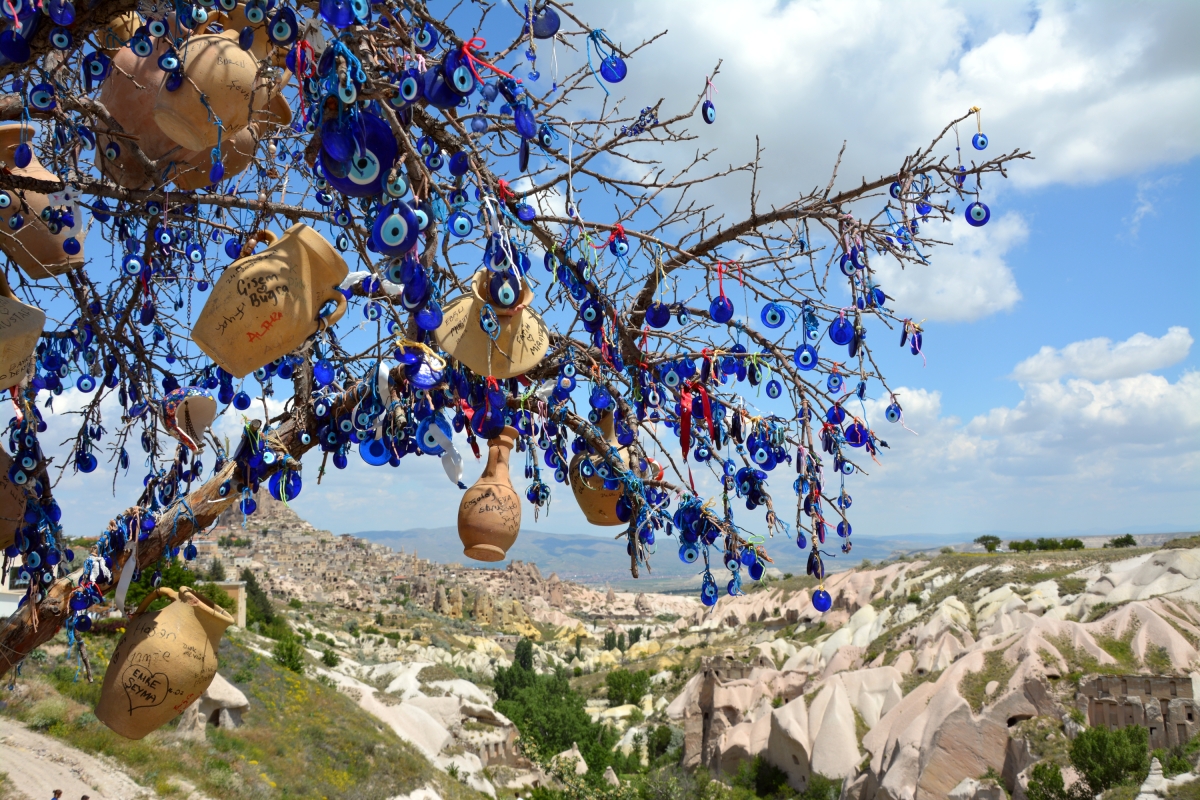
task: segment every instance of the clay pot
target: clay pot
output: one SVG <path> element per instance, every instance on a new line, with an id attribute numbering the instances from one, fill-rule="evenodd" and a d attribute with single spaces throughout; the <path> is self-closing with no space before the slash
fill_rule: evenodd
<path id="1" fill-rule="evenodd" d="M 204 449 L 203 435 L 209 429 L 217 414 L 217 402 L 206 390 L 196 386 L 178 388 L 170 393 L 163 399 L 161 406 L 161 414 L 166 431 L 195 453 Z"/>
<path id="2" fill-rule="evenodd" d="M 512 309 L 493 307 L 499 322 L 499 331 L 494 343 L 480 326 L 480 312 L 487 303 L 489 272 L 481 269 L 473 278 L 471 293 L 456 299 L 444 308 L 442 325 L 435 331 L 435 337 L 443 349 L 478 375 L 506 379 L 522 375 L 539 364 L 549 347 L 549 332 L 543 320 L 531 309 L 526 307 L 534 297 L 527 283 L 522 284 L 522 297 Z"/>
<path id="3" fill-rule="evenodd" d="M 177 592 L 163 586 L 147 595 L 131 618 L 124 634 L 115 649 L 104 678 L 100 700 L 95 711 L 96 716 L 116 733 L 130 739 L 140 739 L 178 716 L 208 688 L 218 669 L 217 651 L 224 630 L 235 621 L 232 616 L 185 586 Z M 146 608 L 159 597 L 169 597 L 173 602 L 161 611 L 144 613 Z"/>
<path id="4" fill-rule="evenodd" d="M 0 447 L 0 551 L 15 543 L 16 532 L 24 523 L 23 519 L 26 503 L 26 491 L 7 478 L 14 460 Z"/>
<path id="5" fill-rule="evenodd" d="M 269 247 L 261 253 L 239 259 L 226 268 L 215 285 L 192 331 L 192 339 L 214 362 L 235 377 L 241 377 L 294 350 L 321 327 L 334 324 L 346 311 L 346 299 L 337 286 L 348 276 L 348 267 L 338 252 L 312 228 L 302 223 L 294 226 L 279 237 L 268 231 L 261 231 L 254 236 L 269 242 Z M 318 320 L 318 314 L 324 303 L 331 300 L 337 303 L 335 311 L 326 320 Z"/>
<path id="6" fill-rule="evenodd" d="M 123 48 L 143 24 L 142 18 L 134 11 L 129 11 L 111 20 L 106 24 L 97 29 L 96 34 L 97 40 L 100 44 L 100 49 L 106 54 L 111 57 L 118 51 Z"/>
<path id="7" fill-rule="evenodd" d="M 163 178 L 174 180 L 178 189 L 189 191 L 210 186 L 211 146 L 196 150 L 183 147 L 160 129 L 155 117 L 155 108 L 163 75 L 156 62 L 169 45 L 165 40 L 156 40 L 154 53 L 145 58 L 139 58 L 127 46 L 112 53 L 113 69 L 102 86 L 99 99 L 125 132 L 135 137 L 137 145 L 150 161 L 157 162 L 165 157 Z M 276 90 L 251 116 L 252 122 L 244 129 L 221 137 L 221 155 L 226 179 L 241 174 L 253 160 L 259 138 L 273 125 L 288 125 L 293 115 L 285 97 Z M 123 187 L 133 189 L 148 189 L 153 182 L 142 169 L 126 137 L 110 137 L 99 133 L 95 159 L 97 165 L 106 176 Z M 119 149 L 116 158 L 108 158 L 105 151 L 111 141 L 115 141 Z"/>
<path id="8" fill-rule="evenodd" d="M 518 536 L 521 519 L 520 499 L 511 482 L 508 464 L 510 453 L 519 434 L 513 427 L 505 427 L 497 437 L 488 440 L 488 460 L 480 479 L 463 495 L 458 512 L 458 532 L 464 547 L 464 555 L 475 560 L 490 562 L 503 560 Z"/>
<path id="9" fill-rule="evenodd" d="M 239 46 L 240 29 L 231 17 L 230 27 L 221 32 L 192 35 L 179 50 L 179 57 L 184 66 L 184 79 L 177 91 L 166 91 L 165 72 L 160 80 L 153 115 L 159 127 L 167 136 L 187 150 L 210 149 L 218 144 L 218 138 L 230 138 L 249 125 L 251 108 L 265 108 L 272 93 L 270 82 L 258 76 L 259 66 L 268 54 L 270 44 L 264 31 L 256 31 L 255 43 L 248 52 Z M 218 126 L 218 119 L 223 127 L 223 133 Z"/>
<path id="10" fill-rule="evenodd" d="M 45 314 L 39 309 L 21 302 L 11 290 L 4 275 L 0 271 L 0 391 L 20 384 L 31 373 L 33 353 L 45 323 Z"/>
<path id="11" fill-rule="evenodd" d="M 585 460 L 590 460 L 594 467 L 604 463 L 602 459 L 583 452 L 575 455 L 569 465 L 568 476 L 572 491 L 580 507 L 589 523 L 599 526 L 611 526 L 628 524 L 617 517 L 616 506 L 623 493 L 623 489 L 604 489 L 604 479 L 595 473 L 585 479 L 579 470 Z M 628 448 L 619 448 L 615 433 L 613 415 L 611 411 L 604 411 L 598 426 L 610 446 L 618 448 L 622 463 L 628 468 Z"/>
<path id="12" fill-rule="evenodd" d="M 8 207 L 0 210 L 0 248 L 33 279 L 52 277 L 82 265 L 84 261 L 84 250 L 73 256 L 64 251 L 63 244 L 72 234 L 65 229 L 53 234 L 40 214 L 50 205 L 48 196 L 31 191 L 0 190 L 0 194 L 6 194 L 10 201 Z M 59 181 L 58 177 L 44 168 L 35 155 L 27 168 L 14 167 L 14 153 L 22 140 L 22 130 L 26 143 L 33 140 L 36 129 L 32 124 L 18 122 L 0 123 L 0 165 L 10 170 L 13 175 L 48 181 Z M 8 221 L 18 212 L 24 218 L 24 224 L 14 232 Z M 82 245 L 83 235 L 81 231 L 74 236 Z"/>

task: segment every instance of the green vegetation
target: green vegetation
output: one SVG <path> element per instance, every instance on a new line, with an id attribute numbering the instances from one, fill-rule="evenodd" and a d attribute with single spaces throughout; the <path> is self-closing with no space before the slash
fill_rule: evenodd
<path id="1" fill-rule="evenodd" d="M 1065 789 L 1060 766 L 1050 761 L 1043 761 L 1034 767 L 1027 792 L 1030 800 L 1084 800 L 1119 786 L 1134 786 L 1142 782 L 1149 770 L 1148 730 L 1141 726 L 1130 726 L 1114 731 L 1101 727 L 1088 728 L 1079 734 L 1070 746 L 1069 759 L 1083 779 L 1069 789 Z"/>
<path id="2" fill-rule="evenodd" d="M 297 674 L 304 674 L 304 647 L 292 636 L 278 641 L 273 650 L 273 655 L 275 662 Z"/>
<path id="3" fill-rule="evenodd" d="M 987 684 L 994 680 L 1003 687 L 1012 676 L 1015 670 L 1015 665 L 1010 665 L 1005 661 L 1002 651 L 988 651 L 984 655 L 985 662 L 984 668 L 977 672 L 967 672 L 959 682 L 959 691 L 961 695 L 969 704 L 973 713 L 979 714 L 988 698 L 985 692 Z"/>
<path id="4" fill-rule="evenodd" d="M 341 660 L 337 653 L 330 649 L 326 648 L 323 652 L 321 657 L 321 661 L 324 666 L 331 668 L 338 666 Z"/>
<path id="5" fill-rule="evenodd" d="M 988 553 L 995 553 L 1001 543 L 1000 537 L 992 535 L 983 535 L 974 539 L 974 543 L 983 546 Z"/>
<path id="6" fill-rule="evenodd" d="M 1112 539 L 1103 546 L 1106 548 L 1120 548 L 1137 547 L 1137 542 L 1133 534 L 1125 534 Z"/>
<path id="7" fill-rule="evenodd" d="M 137 606 L 149 594 L 154 590 L 153 580 L 155 573 L 159 573 L 161 587 L 177 590 L 183 586 L 188 586 L 216 605 L 232 613 L 235 609 L 236 603 L 227 593 L 210 582 L 204 581 L 200 575 L 188 569 L 183 559 L 171 559 L 155 569 L 142 570 L 138 580 L 130 584 L 126 600 L 126 605 Z M 149 605 L 149 611 L 156 611 L 166 607 L 171 601 L 166 598 L 160 598 Z"/>
<path id="8" fill-rule="evenodd" d="M 1009 541 L 1008 546 L 1009 550 L 1017 552 L 1049 551 L 1070 550 L 1084 550 L 1084 543 L 1078 538 L 1068 538 L 1061 541 L 1053 538 L 1038 538 L 1037 540 Z"/>
<path id="9" fill-rule="evenodd" d="M 136 742 L 117 735 L 97 720 L 92 711 L 100 696 L 100 679 L 119 636 L 88 634 L 88 648 L 97 679 L 93 684 L 75 679 L 77 667 L 73 654 L 65 653 L 65 636 L 60 633 L 44 663 L 27 662 L 17 683 L 22 691 L 6 694 L 7 705 L 1 712 L 86 752 L 111 759 L 142 785 L 166 795 L 174 779 L 190 782 L 207 796 L 227 800 L 257 800 L 261 798 L 388 798 L 429 784 L 446 800 L 480 797 L 467 787 L 447 779 L 417 751 L 360 709 L 344 694 L 279 666 L 272 658 L 262 658 L 240 642 L 240 634 L 227 635 L 219 650 L 220 668 L 246 695 L 250 704 L 240 728 L 229 730 L 209 726 L 206 742 L 190 742 L 184 747 L 176 746 L 174 722 Z"/>
<path id="10" fill-rule="evenodd" d="M 614 669 L 608 673 L 605 679 L 608 702 L 611 707 L 632 703 L 636 705 L 649 690 L 650 673 L 644 670 L 633 672 L 621 669 Z"/>
<path id="11" fill-rule="evenodd" d="M 230 536 L 219 537 L 218 542 L 219 547 L 227 548 L 234 547 L 249 547 L 252 543 L 252 539 L 241 537 Z"/>

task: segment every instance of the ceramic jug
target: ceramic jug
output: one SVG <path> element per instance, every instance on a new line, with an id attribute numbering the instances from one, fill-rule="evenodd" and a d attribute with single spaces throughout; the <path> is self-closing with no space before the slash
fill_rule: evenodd
<path id="1" fill-rule="evenodd" d="M 568 476 L 572 491 L 585 517 L 591 524 L 599 526 L 611 526 L 628 524 L 617 517 L 616 506 L 623 493 L 622 488 L 604 489 L 604 479 L 596 473 L 585 478 L 579 470 L 585 460 L 589 460 L 594 467 L 606 462 L 596 456 L 590 456 L 586 453 L 578 453 L 571 461 L 568 472 Z M 611 447 L 617 448 L 623 464 L 628 466 L 628 449 L 619 447 L 615 433 L 613 415 L 611 411 L 604 411 L 598 425 L 605 439 Z"/>
<path id="2" fill-rule="evenodd" d="M 52 277 L 84 264 L 84 253 L 82 247 L 76 255 L 69 255 L 64 249 L 64 243 L 72 234 L 66 229 L 54 233 L 40 214 L 51 205 L 47 196 L 35 191 L 0 190 L 0 232 L 0 249 L 33 279 Z M 35 155 L 25 168 L 17 168 L 14 164 L 14 153 L 23 140 L 31 143 L 37 130 L 32 124 L 20 122 L 0 123 L 0 168 L 10 170 L 13 175 L 48 181 L 57 181 L 60 179 L 45 168 Z M 12 220 L 18 213 L 24 223 L 14 230 Z M 74 237 L 82 246 L 84 234 L 80 230 Z"/>
<path id="3" fill-rule="evenodd" d="M 442 325 L 435 331 L 435 337 L 443 349 L 478 375 L 506 379 L 521 375 L 533 368 L 541 361 L 549 347 L 549 332 L 543 320 L 528 305 L 534 298 L 528 283 L 523 283 L 519 301 L 509 310 L 492 305 L 500 326 L 495 341 L 481 328 L 480 313 L 487 302 L 489 273 L 486 269 L 478 271 L 472 281 L 471 293 L 455 299 L 444 308 Z"/>
<path id="4" fill-rule="evenodd" d="M 118 734 L 131 739 L 140 739 L 178 716 L 208 688 L 218 669 L 217 650 L 224 631 L 235 620 L 230 614 L 184 586 L 177 591 L 161 586 L 146 596 L 128 622 L 125 632 L 114 651 L 104 678 L 100 700 L 95 711 L 96 717 Z M 149 605 L 161 596 L 174 601 L 162 610 L 145 614 Z"/>
<path id="5" fill-rule="evenodd" d="M 0 550 L 14 544 L 17 530 L 24 524 L 23 518 L 26 505 L 26 493 L 23 488 L 13 483 L 8 476 L 14 460 L 0 447 Z"/>
<path id="6" fill-rule="evenodd" d="M 41 310 L 20 301 L 10 288 L 4 274 L 0 271 L 0 391 L 18 385 L 31 373 L 34 350 L 44 327 L 45 315 Z"/>
<path id="7" fill-rule="evenodd" d="M 509 455 L 519 434 L 513 427 L 505 427 L 497 437 L 488 440 L 488 459 L 484 470 L 478 481 L 466 491 L 460 503 L 457 522 L 459 535 L 464 547 L 464 555 L 475 560 L 491 562 L 503 560 L 518 536 L 521 519 L 521 505 L 519 496 L 512 485 L 509 470 Z"/>
<path id="8" fill-rule="evenodd" d="M 248 126 L 252 109 L 265 108 L 271 95 L 279 90 L 268 77 L 259 75 L 259 69 L 274 49 L 265 31 L 265 22 L 249 26 L 240 5 L 224 20 L 225 29 L 218 33 L 193 34 L 178 51 L 185 79 L 175 91 L 168 91 L 165 86 L 166 74 L 161 78 L 154 108 L 154 117 L 160 129 L 186 150 L 210 149 Z M 244 51 L 239 44 L 241 29 L 251 27 L 255 32 L 253 46 Z"/>
<path id="9" fill-rule="evenodd" d="M 111 57 L 124 47 L 142 25 L 143 21 L 136 11 L 128 11 L 114 18 L 96 30 L 96 39 L 99 43 L 99 48 L 106 54 Z"/>
<path id="10" fill-rule="evenodd" d="M 289 228 L 280 238 L 268 231 L 261 231 L 253 236 L 270 244 L 262 253 L 242 257 L 225 269 L 216 283 L 192 331 L 192 339 L 215 363 L 234 376 L 239 378 L 296 349 L 322 326 L 334 324 L 346 311 L 346 299 L 338 287 L 348 274 L 348 267 L 338 252 L 312 228 L 302 223 Z M 334 301 L 338 306 L 328 318 L 319 321 L 318 314 L 326 301 Z"/>

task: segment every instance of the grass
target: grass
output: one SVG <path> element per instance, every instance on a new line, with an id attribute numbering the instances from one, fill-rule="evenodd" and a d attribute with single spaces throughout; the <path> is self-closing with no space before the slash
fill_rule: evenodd
<path id="1" fill-rule="evenodd" d="M 973 713 L 977 714 L 981 712 L 988 698 L 985 690 L 988 683 L 996 680 L 1001 686 L 992 696 L 999 697 L 1008 681 L 1015 671 L 1015 665 L 1010 666 L 1005 660 L 1001 651 L 989 651 L 984 654 L 985 664 L 981 671 L 965 673 L 959 684 L 959 693 L 968 703 Z"/>
<path id="2" fill-rule="evenodd" d="M 96 683 L 74 682 L 75 664 L 61 655 L 24 670 L 26 690 L 2 712 L 88 753 L 112 758 L 141 785 L 164 791 L 176 778 L 193 784 L 204 793 L 225 800 L 248 798 L 353 798 L 384 800 L 431 783 L 446 800 L 481 796 L 456 781 L 448 780 L 412 747 L 333 688 L 293 672 L 254 653 L 240 641 L 227 637 L 220 650 L 221 674 L 232 677 L 251 703 L 242 727 L 232 731 L 208 727 L 206 742 L 180 742 L 174 737 L 175 722 L 138 741 L 127 740 L 110 731 L 91 712 L 100 695 L 102 676 L 116 637 L 88 637 Z"/>

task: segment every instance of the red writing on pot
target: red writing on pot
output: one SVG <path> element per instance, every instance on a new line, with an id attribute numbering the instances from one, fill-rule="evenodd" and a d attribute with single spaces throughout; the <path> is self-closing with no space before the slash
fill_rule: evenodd
<path id="1" fill-rule="evenodd" d="M 254 342 L 261 338 L 275 323 L 283 318 L 283 314 L 277 311 L 261 323 L 261 331 L 248 331 L 247 335 L 250 342 Z"/>

